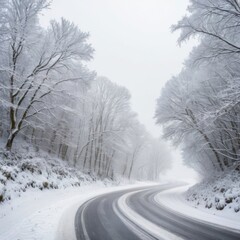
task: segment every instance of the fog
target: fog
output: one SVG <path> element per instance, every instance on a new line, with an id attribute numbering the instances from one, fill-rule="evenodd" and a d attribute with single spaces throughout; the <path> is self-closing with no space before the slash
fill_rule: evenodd
<path id="1" fill-rule="evenodd" d="M 124 86 L 130 90 L 132 97 L 131 101 L 133 110 L 137 112 L 140 120 L 155 138 L 161 136 L 161 128 L 155 124 L 154 114 L 156 105 L 156 100 L 159 96 L 164 85 L 172 76 L 178 74 L 183 66 L 184 60 L 186 59 L 195 43 L 194 41 L 180 47 L 177 43 L 178 33 L 171 33 L 171 26 L 177 23 L 186 12 L 188 1 L 184 0 L 179 1 L 175 0 L 166 1 L 152 0 L 100 0 L 83 0 L 79 1 L 73 0 L 59 0 L 53 2 L 50 10 L 45 13 L 41 20 L 43 25 L 47 26 L 50 19 L 59 19 L 63 16 L 77 24 L 81 30 L 90 32 L 90 40 L 95 50 L 94 59 L 88 66 L 100 75 L 108 77 L 112 81 Z M 175 159 L 174 167 L 169 175 L 175 178 L 190 178 L 195 177 L 195 173 L 182 165 L 181 156 L 179 152 L 172 149 Z"/>

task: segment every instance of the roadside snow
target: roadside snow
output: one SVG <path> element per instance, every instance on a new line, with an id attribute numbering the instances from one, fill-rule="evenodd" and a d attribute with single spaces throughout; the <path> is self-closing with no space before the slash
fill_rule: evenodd
<path id="1" fill-rule="evenodd" d="M 55 189 L 41 191 L 32 189 L 23 194 L 20 198 L 16 198 L 12 201 L 8 201 L 0 205 L 0 239 L 3 240 L 61 240 L 75 240 L 74 217 L 79 206 L 84 202 L 100 194 L 146 185 L 148 184 L 138 184 L 125 186 L 111 187 L 108 184 L 108 188 L 103 182 L 97 182 L 86 186 L 54 190 Z"/>
<path id="2" fill-rule="evenodd" d="M 57 158 L 52 157 L 46 153 L 42 152 L 34 152 L 33 150 L 23 154 L 16 153 L 12 153 L 0 150 L 0 203 L 14 199 L 20 197 L 24 193 L 36 189 L 40 191 L 47 189 L 62 189 L 73 186 L 76 187 L 92 183 L 97 179 L 81 172 L 77 169 L 75 169 L 70 166 L 65 162 Z"/>
<path id="3" fill-rule="evenodd" d="M 215 209 L 207 209 L 203 207 L 197 209 L 190 205 L 188 203 L 185 199 L 185 195 L 187 190 L 192 186 L 190 185 L 182 187 L 179 187 L 161 192 L 155 196 L 155 201 L 162 206 L 166 207 L 172 211 L 176 214 L 183 215 L 198 221 L 205 222 L 209 224 L 221 226 L 223 228 L 230 228 L 236 231 L 240 232 L 240 214 L 228 211 L 218 211 Z"/>
<path id="4" fill-rule="evenodd" d="M 27 145 L 13 152 L 9 152 L 0 148 L 0 240 L 75 240 L 75 233 L 74 224 L 75 214 L 80 205 L 91 198 L 104 193 L 130 188 L 136 186 L 142 186 L 145 184 L 130 185 L 128 186 L 116 187 L 121 181 L 121 185 L 130 183 L 120 179 L 114 181 L 106 179 L 102 181 L 95 177 L 83 173 L 77 169 L 73 168 L 65 162 L 42 151 L 36 151 Z"/>
<path id="5" fill-rule="evenodd" d="M 214 212 L 218 210 L 217 212 L 226 212 L 230 215 L 237 215 L 240 220 L 240 172 L 234 170 L 226 172 L 222 173 L 218 173 L 218 174 L 206 179 L 203 181 L 197 184 L 192 187 L 187 191 L 185 196 L 190 205 L 197 208 L 206 208 L 211 210 L 208 212 Z"/>
<path id="6" fill-rule="evenodd" d="M 152 235 L 158 239 L 178 240 L 182 240 L 183 239 L 179 237 L 159 226 L 146 219 L 130 208 L 127 203 L 127 198 L 136 193 L 140 191 L 134 191 L 136 192 L 131 192 L 126 194 L 119 198 L 118 203 L 119 208 L 124 215 L 130 220 L 139 226 L 147 232 L 150 232 L 151 234 Z"/>

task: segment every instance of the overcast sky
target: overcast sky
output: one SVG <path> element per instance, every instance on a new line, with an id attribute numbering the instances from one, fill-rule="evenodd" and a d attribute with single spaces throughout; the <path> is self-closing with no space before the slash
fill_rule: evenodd
<path id="1" fill-rule="evenodd" d="M 82 31 L 90 32 L 90 41 L 95 49 L 94 59 L 89 65 L 90 68 L 97 71 L 98 75 L 105 76 L 114 82 L 127 87 L 130 91 L 132 96 L 132 108 L 139 114 L 139 119 L 155 137 L 159 137 L 161 133 L 160 127 L 156 126 L 153 118 L 156 105 L 156 100 L 159 96 L 164 85 L 172 76 L 178 74 L 194 43 L 185 44 L 180 48 L 177 44 L 178 33 L 171 33 L 170 29 L 171 25 L 177 23 L 186 12 L 188 0 L 81 0 L 54 0 L 50 10 L 45 13 L 42 22 L 45 26 L 51 18 L 58 19 L 62 17 L 72 21 L 79 26 Z"/>

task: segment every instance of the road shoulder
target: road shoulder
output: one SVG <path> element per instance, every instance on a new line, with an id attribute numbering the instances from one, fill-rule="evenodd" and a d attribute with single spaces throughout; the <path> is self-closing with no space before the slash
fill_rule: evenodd
<path id="1" fill-rule="evenodd" d="M 217 213 L 216 211 L 206 211 L 209 209 L 204 210 L 195 208 L 187 204 L 186 200 L 184 198 L 184 194 L 190 186 L 190 185 L 187 186 L 179 187 L 168 190 L 163 191 L 156 195 L 154 199 L 159 204 L 163 207 L 168 208 L 168 210 L 174 212 L 175 214 L 179 214 L 198 221 L 206 223 L 223 228 L 227 228 L 235 231 L 240 232 L 240 226 L 239 221 L 240 219 L 238 214 L 233 215 Z"/>

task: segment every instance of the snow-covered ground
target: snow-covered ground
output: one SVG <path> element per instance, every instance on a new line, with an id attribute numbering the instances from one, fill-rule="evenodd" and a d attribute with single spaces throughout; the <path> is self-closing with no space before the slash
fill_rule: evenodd
<path id="1" fill-rule="evenodd" d="M 215 209 L 210 209 L 200 206 L 198 208 L 191 206 L 187 200 L 186 202 L 186 193 L 189 188 L 193 186 L 189 185 L 187 186 L 179 187 L 164 191 L 155 196 L 155 201 L 158 203 L 174 212 L 175 214 L 179 214 L 184 215 L 199 221 L 207 222 L 208 224 L 219 225 L 223 228 L 230 228 L 240 232 L 240 214 L 233 211 L 219 211 Z"/>
<path id="2" fill-rule="evenodd" d="M 84 202 L 93 197 L 104 193 L 146 185 L 142 183 L 124 186 L 117 186 L 111 187 L 109 184 L 107 188 L 103 182 L 97 182 L 86 186 L 84 186 L 75 188 L 71 187 L 65 189 L 61 189 L 53 190 L 55 189 L 41 191 L 32 189 L 23 194 L 20 198 L 15 198 L 14 200 L 5 202 L 4 204 L 0 205 L 0 240 L 52 240 L 56 239 L 61 240 L 75 240 L 74 219 L 75 213 L 80 205 Z"/>
<path id="3" fill-rule="evenodd" d="M 126 194 L 119 198 L 118 203 L 119 208 L 120 208 L 122 213 L 130 220 L 130 225 L 128 222 L 128 226 L 131 226 L 131 222 L 135 224 L 132 224 L 133 231 L 140 236 L 141 239 L 142 235 L 142 232 L 138 233 L 136 228 L 136 226 L 134 230 L 134 227 L 136 223 L 138 227 L 139 226 L 147 232 L 158 239 L 178 240 L 182 240 L 182 238 L 168 231 L 161 227 L 146 219 L 139 214 L 135 211 L 130 208 L 127 203 L 127 198 L 136 193 L 140 191 L 136 191 L 132 192 Z M 115 211 L 117 215 L 121 218 L 121 214 L 119 214 Z M 148 238 L 145 236 L 146 239 L 150 239 Z"/>
<path id="4" fill-rule="evenodd" d="M 141 186 L 148 185 L 148 183 L 137 183 L 132 185 L 122 186 L 111 186 L 110 182 L 107 184 L 100 181 L 79 187 L 69 187 L 65 189 L 46 189 L 42 191 L 38 189 L 30 189 L 19 197 L 15 198 L 10 201 L 6 201 L 0 205 L 0 240 L 43 240 L 75 240 L 74 220 L 75 214 L 80 205 L 86 201 L 98 195 L 105 193 Z M 240 215 L 232 212 L 212 210 L 212 212 L 205 208 L 198 209 L 191 206 L 185 199 L 185 193 L 189 186 L 184 186 L 164 191 L 155 196 L 155 200 L 160 204 L 171 209 L 179 214 L 183 214 L 195 219 L 213 224 L 219 225 L 240 231 Z"/>
<path id="5" fill-rule="evenodd" d="M 20 197 L 23 193 L 27 192 L 32 189 L 44 190 L 47 189 L 63 189 L 69 187 L 75 186 L 76 187 L 92 183 L 97 180 L 95 177 L 82 173 L 78 169 L 74 169 L 65 162 L 57 158 L 52 157 L 46 153 L 42 152 L 38 152 L 31 150 L 29 152 L 17 153 L 11 153 L 0 149 L 0 203 L 6 201 Z"/>
<path id="6" fill-rule="evenodd" d="M 124 186 L 115 186 L 120 183 L 108 180 L 101 181 L 92 176 L 87 175 L 82 173 L 78 170 L 72 168 L 61 160 L 52 157 L 45 153 L 30 151 L 26 154 L 11 154 L 0 150 L 0 240 L 43 240 L 75 240 L 74 220 L 76 211 L 82 203 L 97 195 L 129 188 L 146 185 L 142 183 Z M 218 176 L 201 183 L 193 186 L 188 190 L 189 186 L 170 190 L 159 193 L 155 198 L 157 202 L 181 214 L 187 215 L 201 221 L 205 221 L 239 230 L 240 230 L 240 206 L 240 178 L 238 172 L 231 173 L 222 176 Z M 153 226 L 149 223 L 144 222 L 145 225 L 151 225 L 151 229 L 155 229 L 155 233 L 159 231 L 157 227 Z M 220 203 L 223 207 L 222 210 L 217 210 Z M 135 216 L 135 220 L 141 220 L 139 216 Z"/>
<path id="7" fill-rule="evenodd" d="M 156 197 L 156 201 L 161 204 L 167 207 L 172 209 L 174 211 L 202 221 L 211 222 L 209 223 L 220 225 L 223 227 L 227 227 L 235 229 L 240 230 L 240 172 L 235 170 L 229 170 L 228 172 L 218 173 L 212 176 L 197 184 L 169 190 L 161 193 Z"/>
<path id="8" fill-rule="evenodd" d="M 71 167 L 66 163 L 43 152 L 37 152 L 30 148 L 22 149 L 12 153 L 0 149 L 0 240 L 29 240 L 37 239 L 42 240 L 65 239 L 70 240 L 75 238 L 74 223 L 75 212 L 83 202 L 99 194 L 122 189 L 123 187 L 118 186 L 119 182 L 106 179 L 102 180 L 90 175 L 84 174 L 78 170 Z"/>
<path id="9" fill-rule="evenodd" d="M 191 206 L 198 208 L 205 209 L 209 209 L 209 212 L 217 212 L 221 214 L 221 212 L 239 216 L 240 220 L 240 172 L 235 170 L 229 171 L 228 172 L 220 173 L 209 178 L 195 185 L 188 190 L 185 195 L 186 199 Z"/>

